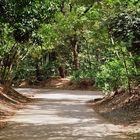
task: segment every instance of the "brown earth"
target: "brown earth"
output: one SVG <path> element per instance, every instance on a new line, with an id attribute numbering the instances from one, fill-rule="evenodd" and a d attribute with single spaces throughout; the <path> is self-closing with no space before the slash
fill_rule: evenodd
<path id="1" fill-rule="evenodd" d="M 16 91 L 14 89 L 10 88 L 0 85 L 0 128 L 4 127 L 6 123 L 4 120 L 10 116 L 14 115 L 16 111 L 24 107 L 25 104 L 31 101 L 31 99 L 25 96 L 20 94 Z"/>
<path id="2" fill-rule="evenodd" d="M 112 93 L 108 95 L 103 98 L 99 99 L 96 99 L 92 101 L 89 101 L 88 104 L 89 105 L 100 114 L 114 123 L 122 123 L 127 125 L 128 124 L 139 124 L 140 120 L 140 90 L 138 87 L 137 90 L 133 91 L 134 92 L 130 95 L 123 89 L 122 91 L 122 89 L 117 92 Z"/>
<path id="3" fill-rule="evenodd" d="M 97 90 L 94 86 L 94 82 L 91 82 L 93 81 L 86 79 L 88 80 L 73 81 L 68 78 L 60 78 L 54 77 L 56 78 L 51 78 L 45 81 L 37 81 L 33 83 L 32 83 L 28 81 L 22 81 L 19 85 L 19 87 L 26 88 L 30 87 L 31 88 L 42 88 L 57 89 L 72 90 Z"/>

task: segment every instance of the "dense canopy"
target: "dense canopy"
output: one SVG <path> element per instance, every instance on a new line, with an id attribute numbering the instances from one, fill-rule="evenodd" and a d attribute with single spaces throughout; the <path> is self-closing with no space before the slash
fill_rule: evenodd
<path id="1" fill-rule="evenodd" d="M 3 84 L 7 83 L 12 84 L 23 80 L 42 81 L 52 77 L 60 76 L 61 78 L 69 77 L 73 80 L 89 79 L 89 80 L 94 81 L 95 85 L 106 92 L 119 89 L 120 87 L 124 87 L 128 89 L 129 93 L 131 93 L 131 89 L 134 84 L 139 85 L 140 79 L 140 4 L 139 0 L 71 0 L 0 0 L 0 82 Z"/>

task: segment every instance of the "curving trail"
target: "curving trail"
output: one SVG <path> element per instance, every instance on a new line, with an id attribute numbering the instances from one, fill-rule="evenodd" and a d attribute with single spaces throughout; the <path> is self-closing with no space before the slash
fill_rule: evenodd
<path id="1" fill-rule="evenodd" d="M 31 93 L 35 95 L 34 98 L 38 98 L 37 102 L 29 104 L 25 109 L 18 111 L 18 113 L 10 119 L 8 121 L 8 126 L 4 129 L 0 131 L 0 140 L 132 140 L 124 135 L 124 129 L 122 129 L 122 126 L 113 125 L 105 120 L 97 114 L 90 108 L 86 106 L 85 102 L 92 99 L 97 98 L 101 96 L 99 92 L 81 91 L 72 91 L 58 90 L 36 89 L 16 89 L 22 93 L 26 93 L 30 94 Z"/>

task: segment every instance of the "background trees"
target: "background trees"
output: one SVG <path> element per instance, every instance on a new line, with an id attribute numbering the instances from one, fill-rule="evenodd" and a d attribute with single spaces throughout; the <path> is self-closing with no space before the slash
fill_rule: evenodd
<path id="1" fill-rule="evenodd" d="M 13 0 L 14 1 L 0 1 L 0 23 L 1 21 L 0 30 L 0 34 L 1 38 L 0 43 L 0 65 L 1 63 L 0 73 L 1 82 L 7 80 L 12 77 L 16 80 L 27 79 L 34 79 L 38 81 L 47 79 L 51 76 L 59 76 L 63 78 L 69 76 L 75 80 L 88 79 L 95 81 L 96 85 L 105 91 L 116 90 L 122 86 L 127 88 L 130 94 L 131 93 L 132 83 L 139 83 L 140 75 L 140 66 L 139 64 L 140 60 L 139 56 L 140 52 L 139 48 L 140 44 L 140 19 L 139 15 L 140 5 L 138 1 L 128 0 L 121 1 L 117 0 L 94 1 L 90 0 L 86 1 L 78 0 L 74 1 L 70 0 L 65 1 L 61 0 L 59 1 L 55 0 L 51 1 L 47 0 L 33 0 L 21 1 L 20 3 Z"/>
<path id="2" fill-rule="evenodd" d="M 13 76 L 13 67 L 15 66 L 29 54 L 30 50 L 36 46 L 40 46 L 42 43 L 42 38 L 38 31 L 41 26 L 41 24 L 46 23 L 50 20 L 54 13 L 56 9 L 55 7 L 56 7 L 53 2 L 41 0 L 42 1 L 34 0 L 17 1 L 13 0 L 1 0 L 0 3 L 0 24 L 1 22 L 0 32 L 1 37 L 0 44 L 1 54 L 0 65 L 1 63 L 0 72 L 1 75 L 0 78 L 1 83 L 5 83 L 7 81 L 11 81 Z"/>

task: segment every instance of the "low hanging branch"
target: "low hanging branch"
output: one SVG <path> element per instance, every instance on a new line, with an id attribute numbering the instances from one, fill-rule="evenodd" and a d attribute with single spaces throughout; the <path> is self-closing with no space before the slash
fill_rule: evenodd
<path id="1" fill-rule="evenodd" d="M 90 11 L 90 10 L 93 6 L 94 5 L 90 5 L 90 6 L 86 8 L 84 12 L 80 15 L 79 16 L 80 18 Z"/>

